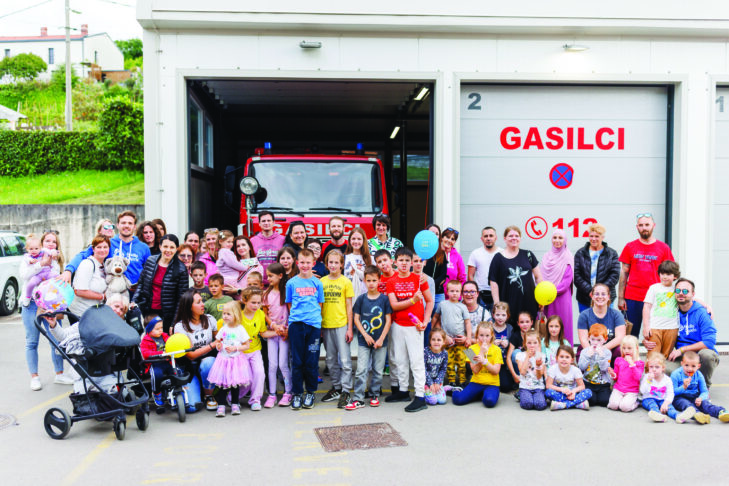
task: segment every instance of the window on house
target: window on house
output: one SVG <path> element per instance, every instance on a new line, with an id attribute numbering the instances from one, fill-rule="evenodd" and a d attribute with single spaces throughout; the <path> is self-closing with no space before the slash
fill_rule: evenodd
<path id="1" fill-rule="evenodd" d="M 4 52 L 4 56 L 5 58 L 10 57 L 10 49 L 5 49 Z"/>
<path id="2" fill-rule="evenodd" d="M 205 129 L 204 136 L 204 143 L 205 149 L 204 153 L 205 161 L 205 167 L 212 168 L 214 167 L 213 160 L 213 126 L 211 121 L 206 117 L 205 118 L 204 125 Z"/>
<path id="3" fill-rule="evenodd" d="M 49 65 L 53 65 L 55 60 L 55 57 L 54 48 L 49 48 L 48 51 L 48 63 Z"/>
<path id="4" fill-rule="evenodd" d="M 189 163 L 192 165 L 196 165 L 201 166 L 200 162 L 202 153 L 202 139 L 201 128 L 203 116 L 202 111 L 195 101 L 189 97 L 188 122 L 189 144 Z"/>
<path id="5" fill-rule="evenodd" d="M 98 66 L 98 51 L 94 51 L 94 64 L 97 64 Z"/>

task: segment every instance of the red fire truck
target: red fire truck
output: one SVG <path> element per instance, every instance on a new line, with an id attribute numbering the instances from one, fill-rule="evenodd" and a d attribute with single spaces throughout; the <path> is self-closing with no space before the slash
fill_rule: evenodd
<path id="1" fill-rule="evenodd" d="M 270 144 L 266 143 L 265 149 L 256 149 L 256 154 L 247 160 L 244 170 L 244 177 L 240 180 L 241 197 L 239 234 L 253 235 L 259 231 L 258 216 L 260 211 L 268 210 L 275 214 L 275 231 L 285 235 L 291 221 L 303 221 L 309 237 L 324 239 L 329 237 L 328 226 L 329 218 L 336 215 L 345 218 L 345 235 L 354 227 L 361 226 L 369 237 L 375 236 L 371 221 L 374 215 L 380 213 L 388 214 L 386 186 L 382 161 L 375 155 L 370 155 L 362 151 L 360 143 L 352 154 L 330 155 L 316 154 L 288 155 L 270 153 Z"/>

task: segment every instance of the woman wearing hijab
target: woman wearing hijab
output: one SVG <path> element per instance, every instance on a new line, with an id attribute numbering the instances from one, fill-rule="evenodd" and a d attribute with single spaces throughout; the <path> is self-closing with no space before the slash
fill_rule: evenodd
<path id="1" fill-rule="evenodd" d="M 540 264 L 541 273 L 543 280 L 551 282 L 557 287 L 557 296 L 554 302 L 544 308 L 544 314 L 548 316 L 557 315 L 561 318 L 564 325 L 564 337 L 571 345 L 573 341 L 573 324 L 572 291 L 574 260 L 573 255 L 567 247 L 566 237 L 564 231 L 557 229 L 552 236 L 552 247 L 545 255 Z"/>

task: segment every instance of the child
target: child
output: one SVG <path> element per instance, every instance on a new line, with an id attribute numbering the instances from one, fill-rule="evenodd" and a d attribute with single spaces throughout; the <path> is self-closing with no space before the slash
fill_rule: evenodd
<path id="1" fill-rule="evenodd" d="M 561 317 L 557 315 L 553 315 L 548 318 L 546 322 L 546 336 L 543 337 L 541 341 L 541 350 L 542 354 L 545 358 L 545 364 L 547 369 L 556 363 L 556 353 L 560 345 L 569 345 L 569 343 L 564 337 L 564 325 Z"/>
<path id="2" fill-rule="evenodd" d="M 579 368 L 583 373 L 587 388 L 592 391 L 592 396 L 589 400 L 589 404 L 595 406 L 607 406 L 611 395 L 611 385 L 612 381 L 609 371 L 612 352 L 604 346 L 607 341 L 608 334 L 606 326 L 597 322 L 591 326 L 589 330 L 588 340 L 591 345 L 587 348 L 582 350 L 578 363 Z"/>
<path id="3" fill-rule="evenodd" d="M 240 415 L 239 394 L 239 387 L 250 385 L 251 377 L 248 363 L 243 353 L 250 348 L 251 341 L 249 335 L 241 324 L 240 305 L 236 302 L 229 302 L 223 305 L 222 318 L 225 324 L 219 331 L 216 336 L 215 346 L 218 352 L 217 356 L 208 376 L 208 381 L 218 386 L 218 390 L 215 397 L 218 404 L 216 417 L 224 417 L 227 394 L 230 393 L 231 399 L 231 415 Z"/>
<path id="4" fill-rule="evenodd" d="M 412 270 L 413 274 L 418 275 L 421 279 L 421 284 L 424 279 L 427 283 L 431 295 L 435 295 L 435 284 L 433 279 L 429 276 L 424 274 L 423 271 L 425 263 L 417 254 L 413 254 L 413 268 Z M 426 323 L 426 328 L 424 332 L 424 347 L 427 347 L 429 340 L 429 336 L 431 329 L 431 323 L 430 321 Z M 425 305 L 423 301 L 423 308 Z"/>
<path id="5" fill-rule="evenodd" d="M 240 397 L 245 396 L 250 389 L 251 393 L 249 403 L 252 411 L 261 411 L 260 401 L 263 393 L 265 374 L 261 352 L 262 346 L 260 337 L 267 338 L 276 336 L 275 332 L 267 329 L 265 315 L 262 309 L 261 291 L 253 288 L 247 288 L 242 291 L 240 304 L 244 305 L 241 322 L 251 340 L 249 348 L 245 350 L 243 356 L 249 367 L 250 384 L 240 387 Z M 230 306 L 239 304 L 236 302 L 231 302 Z"/>
<path id="6" fill-rule="evenodd" d="M 572 347 L 568 345 L 561 345 L 557 350 L 556 364 L 550 367 L 547 372 L 546 387 L 545 397 L 552 400 L 551 407 L 552 411 L 570 408 L 574 407 L 585 410 L 589 410 L 589 405 L 588 401 L 592 394 L 591 390 L 585 388 L 581 371 L 577 367 L 573 365 L 574 359 L 574 351 Z"/>
<path id="7" fill-rule="evenodd" d="M 688 408 L 679 414 L 672 404 L 674 396 L 673 384 L 671 378 L 665 375 L 665 358 L 661 353 L 653 351 L 649 353 L 646 359 L 646 371 L 642 379 L 640 387 L 641 404 L 648 412 L 648 416 L 655 422 L 665 422 L 667 418 L 666 414 L 678 423 L 683 423 L 692 418 L 696 411 L 692 406 Z"/>
<path id="8" fill-rule="evenodd" d="M 344 255 L 338 250 L 334 249 L 327 253 L 324 260 L 330 273 L 321 279 L 324 291 L 325 301 L 322 307 L 322 335 L 326 351 L 326 364 L 329 370 L 332 382 L 332 387 L 322 398 L 322 402 L 328 402 L 338 399 L 337 408 L 344 408 L 348 404 L 352 387 L 352 370 L 351 353 L 349 344 L 353 339 L 352 316 L 352 298 L 354 294 L 352 282 L 341 274 L 344 263 Z"/>
<path id="9" fill-rule="evenodd" d="M 289 366 L 288 317 L 288 309 L 285 303 L 285 269 L 280 263 L 274 262 L 269 265 L 266 270 L 269 286 L 263 295 L 263 306 L 266 313 L 266 318 L 269 328 L 275 332 L 276 336 L 267 339 L 268 353 L 268 373 L 269 395 L 264 405 L 265 408 L 271 408 L 276 405 L 277 389 L 277 372 L 280 368 L 284 381 L 284 393 L 278 404 L 282 407 L 290 406 L 292 400 L 291 387 L 291 372 Z"/>
<path id="10" fill-rule="evenodd" d="M 516 364 L 516 353 L 519 351 L 524 349 L 524 339 L 526 332 L 533 329 L 534 324 L 532 316 L 529 312 L 523 311 L 518 316 L 518 322 L 519 332 L 513 332 L 511 336 L 508 350 L 506 363 L 507 365 L 514 383 L 518 384 L 520 381 L 518 368 Z"/>
<path id="11" fill-rule="evenodd" d="M 688 411 L 695 408 L 699 410 L 694 413 L 692 418 L 700 424 L 708 424 L 712 416 L 725 423 L 729 421 L 729 412 L 723 407 L 712 404 L 709 400 L 709 392 L 703 375 L 700 370 L 700 359 L 697 353 L 693 351 L 687 351 L 682 355 L 681 368 L 675 370 L 671 375 L 674 391 L 673 407 L 678 411 Z"/>
<path id="12" fill-rule="evenodd" d="M 41 239 L 32 234 L 27 237 L 25 245 L 27 252 L 23 257 L 25 266 L 34 267 L 40 269 L 28 279 L 24 286 L 24 292 L 19 304 L 24 307 L 29 306 L 34 289 L 42 282 L 58 276 L 59 275 L 58 254 L 56 250 L 42 248 Z"/>
<path id="13" fill-rule="evenodd" d="M 519 385 L 519 400 L 521 408 L 527 410 L 535 409 L 544 411 L 547 407 L 544 391 L 545 360 L 540 351 L 540 343 L 539 336 L 537 331 L 532 330 L 527 332 L 525 336 L 525 344 L 526 350 L 518 353 L 516 358 L 521 378 Z"/>
<path id="14" fill-rule="evenodd" d="M 678 317 L 678 306 L 674 294 L 676 281 L 680 276 L 679 265 L 672 261 L 663 261 L 658 268 L 660 282 L 650 286 L 644 299 L 643 312 L 643 328 L 644 344 L 649 351 L 653 350 L 662 353 L 667 359 L 677 340 L 679 326 Z"/>
<path id="15" fill-rule="evenodd" d="M 446 404 L 446 390 L 444 385 L 444 381 L 448 367 L 449 357 L 448 352 L 444 349 L 446 345 L 447 335 L 443 329 L 434 329 L 430 335 L 430 347 L 426 347 L 424 351 L 425 366 L 426 370 L 425 399 L 427 405 Z"/>
<path id="16" fill-rule="evenodd" d="M 319 279 L 313 276 L 314 256 L 310 250 L 302 248 L 297 258 L 299 274 L 295 276 L 286 282 L 286 300 L 289 310 L 289 336 L 292 358 L 292 391 L 294 395 L 291 405 L 292 410 L 299 410 L 303 407 L 309 409 L 314 407 L 314 395 L 318 386 L 318 368 L 322 315 L 322 306 L 324 302 L 324 296 L 323 287 Z M 303 384 L 305 379 L 307 392 L 302 402 Z"/>
<path id="17" fill-rule="evenodd" d="M 199 261 L 191 263 L 190 270 L 190 274 L 193 281 L 193 287 L 203 299 L 203 302 L 207 302 L 212 296 L 208 286 L 205 285 L 206 276 L 206 268 L 204 263 Z"/>
<path id="18" fill-rule="evenodd" d="M 312 251 L 316 262 L 312 270 L 313 274 L 318 278 L 321 278 L 328 274 L 327 266 L 326 266 L 325 262 L 320 261 L 320 257 L 322 250 L 322 246 L 320 241 L 315 239 L 311 239 L 307 244 L 307 248 Z"/>
<path id="19" fill-rule="evenodd" d="M 222 275 L 217 273 L 210 276 L 208 280 L 208 285 L 211 295 L 211 297 L 204 303 L 205 313 L 211 315 L 217 321 L 222 318 L 222 313 L 223 305 L 233 300 L 232 297 L 223 294 L 224 279 Z"/>
<path id="20" fill-rule="evenodd" d="M 247 275 L 246 280 L 246 287 L 254 288 L 259 290 L 263 290 L 263 277 L 261 273 L 257 271 L 252 271 Z"/>
<path id="21" fill-rule="evenodd" d="M 140 348 L 143 359 L 148 359 L 149 357 L 161 354 L 165 352 L 165 343 L 170 336 L 163 331 L 164 326 L 161 317 L 154 315 L 148 315 L 145 319 L 145 332 L 140 344 Z M 172 372 L 172 368 L 170 362 L 166 361 L 161 361 L 150 364 L 146 364 L 145 371 L 149 369 L 151 385 L 155 404 L 158 407 L 164 407 L 164 399 L 159 391 L 159 385 L 164 375 Z"/>
<path id="22" fill-rule="evenodd" d="M 345 254 L 345 261 L 343 273 L 351 280 L 354 291 L 354 300 L 368 291 L 364 281 L 364 271 L 366 267 L 374 263 L 367 244 L 367 237 L 364 231 L 359 227 L 355 227 L 350 233 Z"/>
<path id="23" fill-rule="evenodd" d="M 422 333 L 425 328 L 424 322 L 430 320 L 433 308 L 433 299 L 426 283 L 421 283 L 419 276 L 411 273 L 413 251 L 405 247 L 401 247 L 396 252 L 395 257 L 398 273 L 388 280 L 386 285 L 388 297 L 393 311 L 393 320 L 390 357 L 397 375 L 398 388 L 393 390 L 392 395 L 386 398 L 386 402 L 409 401 L 408 383 L 410 370 L 414 376 L 415 397 L 411 403 L 405 407 L 405 412 L 417 412 L 427 408 L 424 398 L 425 374 Z M 426 306 L 424 311 L 421 301 L 426 301 Z"/>
<path id="24" fill-rule="evenodd" d="M 614 380 L 614 387 L 609 399 L 607 407 L 612 410 L 620 410 L 624 412 L 630 412 L 638 407 L 638 398 L 640 390 L 640 383 L 644 367 L 644 362 L 639 359 L 638 341 L 636 337 L 631 335 L 623 337 L 620 348 L 622 357 L 616 358 L 614 370 L 609 368 L 610 377 Z"/>
<path id="25" fill-rule="evenodd" d="M 369 405 L 376 408 L 380 403 L 377 393 L 381 388 L 383 371 L 387 354 L 387 339 L 391 326 L 391 316 L 392 312 L 388 296 L 381 294 L 378 290 L 380 276 L 377 267 L 371 265 L 364 268 L 364 276 L 367 293 L 358 297 L 353 307 L 354 323 L 358 331 L 358 350 L 357 367 L 353 399 L 344 409 L 353 410 L 364 407 L 364 394 L 367 383 L 367 374 L 372 361 L 372 368 L 370 388 L 373 392 Z"/>
<path id="26" fill-rule="evenodd" d="M 278 253 L 277 258 L 277 262 L 282 264 L 286 271 L 286 277 L 287 281 L 289 280 L 298 273 L 298 269 L 296 264 L 296 260 L 297 256 L 292 247 L 284 246 Z"/>
<path id="27" fill-rule="evenodd" d="M 378 292 L 387 296 L 386 282 L 395 275 L 392 264 L 392 256 L 388 250 L 382 249 L 376 251 L 373 256 L 376 265 L 380 272 L 380 280 L 378 286 Z M 393 346 L 388 346 L 388 354 L 384 368 L 383 375 L 390 375 L 391 388 L 393 392 L 399 390 L 397 379 L 397 374 L 394 365 L 390 366 L 393 361 L 392 355 L 394 348 Z"/>
<path id="28" fill-rule="evenodd" d="M 452 401 L 454 405 L 463 405 L 480 399 L 486 408 L 493 408 L 499 400 L 499 372 L 503 362 L 501 350 L 494 344 L 494 335 L 492 325 L 487 322 L 483 322 L 478 325 L 476 335 L 476 343 L 469 348 L 475 355 L 474 359 L 469 359 L 473 374 L 472 379 L 462 391 L 457 390 L 453 392 Z"/>
<path id="29" fill-rule="evenodd" d="M 510 313 L 508 303 L 504 302 L 498 302 L 493 305 L 492 309 L 494 321 L 492 325 L 495 337 L 494 344 L 502 351 L 502 361 L 506 363 L 513 327 L 507 322 L 510 318 Z M 500 382 L 500 391 L 506 393 L 513 391 L 514 383 L 511 373 L 508 366 L 501 366 L 499 374 Z"/>
<path id="30" fill-rule="evenodd" d="M 457 280 L 450 280 L 447 285 L 446 290 L 448 300 L 442 302 L 435 312 L 433 328 L 443 328 L 447 336 L 446 343 L 448 354 L 448 368 L 447 375 L 450 386 L 461 387 L 466 385 L 466 363 L 467 359 L 464 350 L 472 345 L 472 332 L 469 312 L 465 305 L 460 302 L 461 294 L 461 283 Z"/>

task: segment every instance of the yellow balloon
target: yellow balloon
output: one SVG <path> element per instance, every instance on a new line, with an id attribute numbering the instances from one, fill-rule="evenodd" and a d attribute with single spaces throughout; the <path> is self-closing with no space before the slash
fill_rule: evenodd
<path id="1" fill-rule="evenodd" d="M 556 287 L 552 282 L 546 281 L 542 281 L 536 286 L 535 291 L 535 298 L 538 304 L 545 306 L 551 304 L 556 299 L 557 295 L 557 291 Z"/>
<path id="2" fill-rule="evenodd" d="M 176 358 L 183 357 L 186 353 L 183 351 L 192 347 L 189 337 L 185 334 L 180 333 L 176 333 L 169 337 L 165 345 L 165 352 L 172 352 L 181 351 L 172 355 Z"/>

